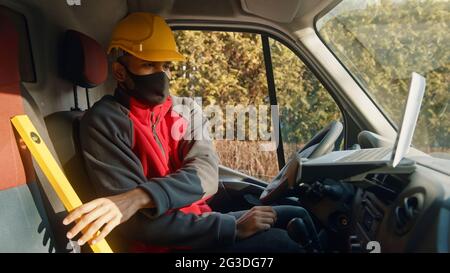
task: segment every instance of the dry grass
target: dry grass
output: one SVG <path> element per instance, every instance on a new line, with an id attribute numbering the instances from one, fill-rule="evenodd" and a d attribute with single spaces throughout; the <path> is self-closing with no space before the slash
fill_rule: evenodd
<path id="1" fill-rule="evenodd" d="M 226 166 L 244 173 L 258 178 L 262 180 L 269 181 L 278 173 L 278 164 L 276 151 L 262 151 L 260 145 L 268 142 L 260 141 L 215 140 L 214 143 L 222 165 Z"/>

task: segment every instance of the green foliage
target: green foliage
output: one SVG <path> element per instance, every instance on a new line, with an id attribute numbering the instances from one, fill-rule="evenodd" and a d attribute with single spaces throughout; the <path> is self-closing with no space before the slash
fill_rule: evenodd
<path id="1" fill-rule="evenodd" d="M 277 97 L 280 108 L 281 130 L 285 151 L 285 156 L 288 157 L 303 144 L 309 140 L 320 130 L 333 120 L 341 120 L 341 114 L 336 104 L 324 87 L 316 78 L 313 74 L 291 50 L 277 41 L 271 40 L 271 51 Z"/>
<path id="2" fill-rule="evenodd" d="M 263 105 L 269 106 L 268 92 L 261 38 L 259 34 L 224 32 L 198 31 L 176 31 L 175 35 L 179 51 L 187 57 L 187 62 L 175 64 L 171 85 L 171 91 L 180 96 L 203 97 L 203 106 L 212 105 L 217 105 L 225 112 L 226 105 L 258 106 Z M 270 39 L 270 43 L 278 103 L 280 108 L 281 128 L 286 157 L 299 148 L 317 132 L 325 126 L 332 120 L 340 118 L 340 112 L 328 93 L 311 72 L 290 49 L 278 42 Z M 238 141 L 216 141 L 216 146 L 222 164 L 247 173 L 265 180 L 269 179 L 277 173 L 276 152 L 261 152 L 260 147 L 261 141 L 242 143 Z M 247 121 L 247 129 L 256 124 L 251 124 Z"/>
<path id="3" fill-rule="evenodd" d="M 179 96 L 193 96 L 202 97 L 204 101 L 204 106 L 211 104 L 220 106 L 240 104 L 245 105 L 255 105 L 264 104 L 264 99 L 267 94 L 267 87 L 261 43 L 258 35 L 243 33 L 195 31 L 175 31 L 178 48 L 189 60 L 185 63 L 178 63 L 174 68 L 175 74 L 171 84 L 172 88 Z"/>
<path id="4" fill-rule="evenodd" d="M 179 63 L 174 69 L 175 73 L 172 83 L 172 89 L 182 96 L 201 96 L 204 100 L 204 105 L 215 104 L 223 108 L 227 105 L 269 105 L 266 75 L 265 71 L 261 40 L 259 35 L 248 33 L 194 31 L 176 31 L 176 38 L 179 49 L 188 59 L 187 63 Z M 327 92 L 314 76 L 291 50 L 280 43 L 271 39 L 270 43 L 278 103 L 280 107 L 283 141 L 291 143 L 303 143 L 309 139 L 332 119 L 336 119 L 340 116 L 336 105 Z"/>
<path id="5" fill-rule="evenodd" d="M 321 36 L 338 57 L 343 62 L 394 122 L 400 124 L 412 71 L 417 72 L 425 76 L 427 81 L 426 92 L 413 143 L 426 152 L 436 150 L 448 150 L 450 146 L 450 54 L 448 48 L 450 41 L 450 6 L 449 1 L 436 0 L 424 1 L 413 0 L 405 1 L 374 1 L 368 6 L 361 8 L 361 1 L 346 0 L 318 22 L 319 31 Z"/>

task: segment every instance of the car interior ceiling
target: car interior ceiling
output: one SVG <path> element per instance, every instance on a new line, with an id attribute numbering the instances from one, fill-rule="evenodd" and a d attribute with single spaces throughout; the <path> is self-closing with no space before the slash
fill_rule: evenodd
<path id="1" fill-rule="evenodd" d="M 215 20 L 225 25 L 238 21 L 242 24 L 257 24 L 276 29 L 297 41 L 301 33 L 312 26 L 315 15 L 334 1 L 330 0 L 286 1 L 286 8 L 278 10 L 270 6 L 260 6 L 257 1 L 217 1 L 200 0 L 190 1 L 108 0 L 84 1 L 81 6 L 68 8 L 66 1 L 57 1 L 11 0 L 0 0 L 0 11 L 8 12 L 18 21 L 24 16 L 28 27 L 19 28 L 20 22 L 15 24 L 21 43 L 20 52 L 21 90 L 16 90 L 25 106 L 24 112 L 30 115 L 66 174 L 70 181 L 88 181 L 77 147 L 77 128 L 79 119 L 88 107 L 87 98 L 83 95 L 83 84 L 72 80 L 62 72 L 61 67 L 70 62 L 66 57 L 71 54 L 63 44 L 68 35 L 81 36 L 93 40 L 89 50 L 93 50 L 103 62 L 107 62 L 107 56 L 99 52 L 108 45 L 110 33 L 117 21 L 130 12 L 145 11 L 157 13 L 170 20 L 182 22 Z M 382 252 L 449 252 L 450 186 L 447 165 L 438 159 L 430 159 L 417 151 L 415 170 L 410 173 L 368 172 L 356 182 L 330 178 L 320 178 L 309 181 L 307 186 L 300 184 L 270 204 L 303 206 L 310 212 L 317 227 L 321 231 L 322 249 L 328 252 L 370 252 L 369 242 L 380 242 Z M 25 212 L 24 218 L 35 215 L 34 221 L 43 221 L 51 234 L 52 248 L 47 244 L 42 248 L 35 239 L 28 250 L 40 251 L 77 252 L 81 250 L 64 237 L 65 228 L 59 223 L 65 213 L 54 192 L 50 189 L 42 173 L 35 167 L 36 182 L 29 186 L 31 194 L 22 193 L 28 203 L 39 203 L 36 209 Z M 221 167 L 219 191 L 209 204 L 215 211 L 226 212 L 247 209 L 253 206 L 264 204 L 260 198 L 268 183 L 226 167 Z M 359 144 L 361 148 L 372 148 L 391 145 L 377 134 L 361 130 L 352 120 L 355 141 L 346 144 Z M 115 88 L 115 81 L 106 70 L 103 77 L 96 85 L 90 87 L 88 92 L 91 105 Z M 73 183 L 74 187 L 84 201 L 93 199 L 91 185 Z M 74 111 L 74 86 L 78 86 L 79 111 Z M 0 186 L 0 205 L 6 195 Z M 68 29 L 77 31 L 68 34 Z M 120 237 L 116 244 L 120 246 Z M 25 248 L 29 243 L 23 242 Z"/>

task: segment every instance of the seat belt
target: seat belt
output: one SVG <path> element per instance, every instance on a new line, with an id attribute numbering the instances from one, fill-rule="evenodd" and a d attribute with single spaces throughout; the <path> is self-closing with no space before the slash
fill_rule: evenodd
<path id="1" fill-rule="evenodd" d="M 67 179 L 63 172 L 36 129 L 27 115 L 19 115 L 12 118 L 11 121 L 14 126 L 34 158 L 45 175 L 61 201 L 68 212 L 70 212 L 83 204 Z M 112 253 L 112 250 L 104 238 L 94 245 L 89 244 L 94 253 Z"/>

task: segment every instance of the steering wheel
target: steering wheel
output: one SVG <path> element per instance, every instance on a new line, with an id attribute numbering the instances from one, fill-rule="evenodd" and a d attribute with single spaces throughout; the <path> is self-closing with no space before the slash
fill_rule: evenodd
<path id="1" fill-rule="evenodd" d="M 310 159 L 322 156 L 332 151 L 343 130 L 343 126 L 341 122 L 337 121 L 332 121 L 332 122 L 316 134 L 305 146 L 295 153 L 293 157 L 289 160 L 279 173 L 268 185 L 260 196 L 260 201 L 264 204 L 268 204 L 277 200 L 285 194 L 290 188 L 294 187 L 301 177 L 301 173 L 299 171 L 299 165 L 302 158 L 308 158 Z"/>

